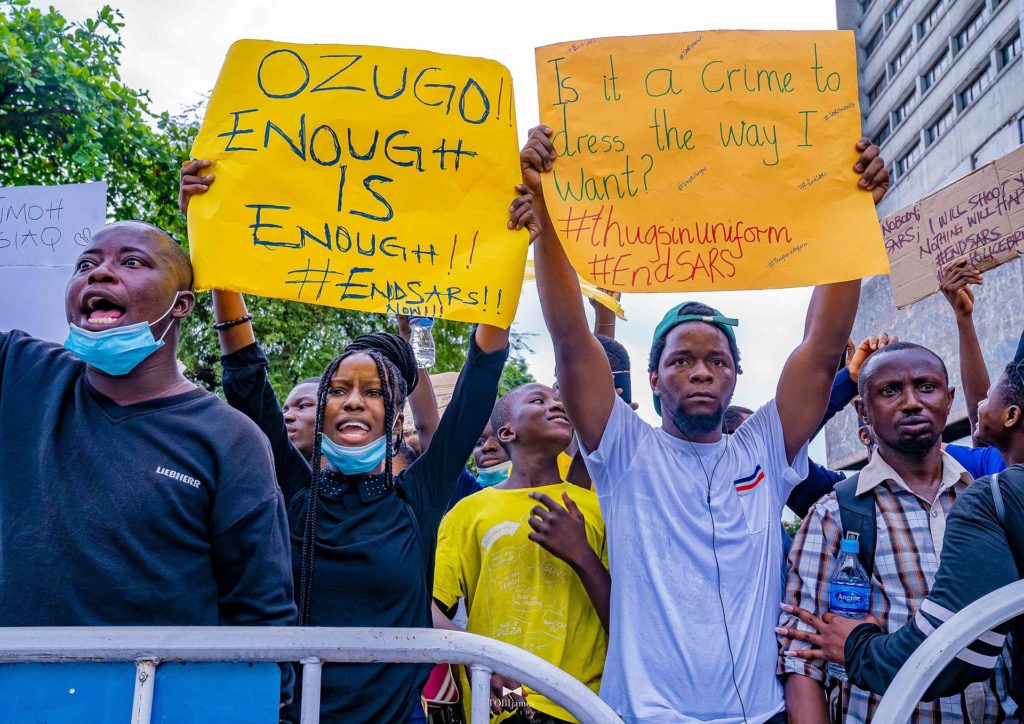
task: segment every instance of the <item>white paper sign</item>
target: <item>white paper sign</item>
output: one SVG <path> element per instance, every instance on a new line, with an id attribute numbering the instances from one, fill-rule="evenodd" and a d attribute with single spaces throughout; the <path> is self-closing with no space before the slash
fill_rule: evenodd
<path id="1" fill-rule="evenodd" d="M 106 183 L 97 182 L 57 186 L 0 187 L 0 330 L 21 329 L 39 338 L 62 342 L 67 333 L 64 293 L 76 259 L 89 244 L 92 234 L 102 229 L 106 221 Z"/>

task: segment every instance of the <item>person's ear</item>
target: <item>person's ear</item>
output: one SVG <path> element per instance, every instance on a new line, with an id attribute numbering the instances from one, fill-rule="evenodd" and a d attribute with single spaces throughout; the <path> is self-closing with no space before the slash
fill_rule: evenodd
<path id="1" fill-rule="evenodd" d="M 497 439 L 502 443 L 508 443 L 513 442 L 517 439 L 517 435 L 510 425 L 507 424 L 500 427 L 496 433 Z"/>
<path id="2" fill-rule="evenodd" d="M 955 387 L 948 387 L 948 395 L 947 416 L 952 408 L 953 402 L 955 398 Z"/>
<path id="3" fill-rule="evenodd" d="M 172 318 L 180 319 L 189 315 L 192 311 L 195 305 L 195 294 L 191 291 L 177 291 L 177 297 L 171 311 Z"/>
<path id="4" fill-rule="evenodd" d="M 1011 430 L 1021 424 L 1022 415 L 1022 411 L 1020 407 L 1015 405 L 1010 405 L 1004 412 L 1004 427 L 1009 430 Z"/>
<path id="5" fill-rule="evenodd" d="M 868 418 L 866 405 L 861 397 L 858 396 L 851 400 L 857 413 L 865 422 L 870 424 Z"/>
<path id="6" fill-rule="evenodd" d="M 659 375 L 657 371 L 649 372 L 649 381 L 650 387 L 655 396 L 660 398 L 659 383 Z"/>
<path id="7" fill-rule="evenodd" d="M 396 417 L 391 432 L 394 437 L 393 446 L 393 450 L 397 451 L 402 445 L 404 441 L 404 413 L 399 413 Z"/>

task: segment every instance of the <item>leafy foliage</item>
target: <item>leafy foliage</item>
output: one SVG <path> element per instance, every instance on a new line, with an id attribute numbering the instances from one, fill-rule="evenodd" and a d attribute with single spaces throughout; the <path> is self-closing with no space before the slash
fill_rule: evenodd
<path id="1" fill-rule="evenodd" d="M 0 0 L 0 159 L 0 186 L 61 184 L 105 180 L 108 187 L 108 217 L 115 219 L 140 219 L 162 227 L 181 239 L 187 238 L 185 221 L 177 209 L 177 179 L 181 162 L 186 159 L 199 126 L 199 108 L 188 109 L 179 115 L 151 112 L 149 94 L 126 86 L 120 76 L 122 13 L 107 6 L 85 21 L 70 22 L 52 7 L 45 11 L 29 6 L 29 0 Z M 382 328 L 384 320 L 381 316 L 250 296 L 256 334 L 269 356 L 271 381 L 279 395 L 285 395 L 296 381 L 319 374 L 353 337 Z M 200 294 L 195 310 L 183 326 L 179 354 L 190 378 L 213 390 L 219 386 L 220 368 L 217 338 L 211 328 L 212 306 L 209 294 Z M 468 344 L 469 325 L 441 321 L 435 326 L 436 372 L 461 369 Z M 517 353 L 504 372 L 503 390 L 532 379 L 521 355 L 526 343 L 517 335 L 513 341 Z"/>

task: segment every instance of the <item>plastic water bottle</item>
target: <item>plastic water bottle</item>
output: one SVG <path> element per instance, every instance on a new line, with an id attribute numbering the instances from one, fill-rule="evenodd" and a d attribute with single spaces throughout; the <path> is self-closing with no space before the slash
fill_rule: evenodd
<path id="1" fill-rule="evenodd" d="M 870 611 L 871 597 L 871 585 L 870 580 L 858 557 L 859 549 L 859 540 L 855 537 L 848 537 L 841 541 L 841 550 L 836 569 L 830 579 L 829 588 L 829 609 L 831 613 L 853 619 L 864 619 Z M 830 675 L 842 681 L 847 681 L 845 669 L 837 664 L 829 663 L 826 668 Z"/>
<path id="2" fill-rule="evenodd" d="M 434 319 L 430 317 L 418 317 L 414 316 L 409 318 L 409 322 L 411 329 L 411 343 L 418 367 L 425 369 L 431 369 L 435 363 L 435 346 L 432 334 L 432 328 L 434 324 Z"/>

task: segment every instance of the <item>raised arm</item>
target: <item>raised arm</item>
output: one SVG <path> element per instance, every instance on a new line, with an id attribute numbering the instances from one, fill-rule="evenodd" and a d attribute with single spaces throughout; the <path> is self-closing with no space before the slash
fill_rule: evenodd
<path id="1" fill-rule="evenodd" d="M 545 323 L 553 342 L 559 393 L 575 430 L 584 447 L 590 451 L 598 448 L 615 400 L 615 391 L 609 364 L 601 346 L 590 330 L 584 309 L 578 278 L 561 245 L 545 205 L 540 173 L 551 171 L 556 154 L 550 139 L 552 130 L 544 125 L 531 130 L 521 155 L 524 182 L 533 195 L 534 212 L 541 226 L 535 244 L 534 258 L 538 291 Z"/>
<path id="2" fill-rule="evenodd" d="M 593 332 L 595 335 L 600 334 L 611 339 L 615 339 L 616 323 L 616 316 L 614 312 L 599 301 L 591 298 L 590 301 L 595 313 Z M 602 290 L 614 299 L 618 301 L 621 297 L 621 293 L 607 290 Z"/>
<path id="3" fill-rule="evenodd" d="M 776 400 L 783 428 L 787 458 L 792 462 L 800 448 L 808 441 L 817 428 L 825 411 L 837 363 L 849 338 L 857 312 L 861 284 L 859 280 L 822 285 L 815 288 L 806 317 L 804 339 L 788 359 L 779 382 Z M 888 188 L 889 176 L 878 148 L 867 139 L 862 139 L 856 144 L 861 156 L 853 168 L 860 176 L 859 187 L 872 192 L 876 205 Z"/>
<path id="4" fill-rule="evenodd" d="M 440 420 L 436 398 L 428 371 L 421 368 L 417 385 L 408 398 L 413 421 L 422 451 L 427 449 L 438 427 Z M 408 316 L 399 314 L 397 320 L 400 336 L 411 344 L 411 329 Z"/>
<path id="5" fill-rule="evenodd" d="M 973 320 L 974 295 L 969 285 L 973 284 L 982 285 L 983 281 L 981 274 L 975 267 L 969 266 L 966 259 L 961 259 L 948 267 L 943 271 L 940 288 L 953 310 L 958 332 L 961 379 L 971 430 L 975 429 L 977 422 L 977 406 L 987 395 L 990 383 L 989 377 Z"/>

